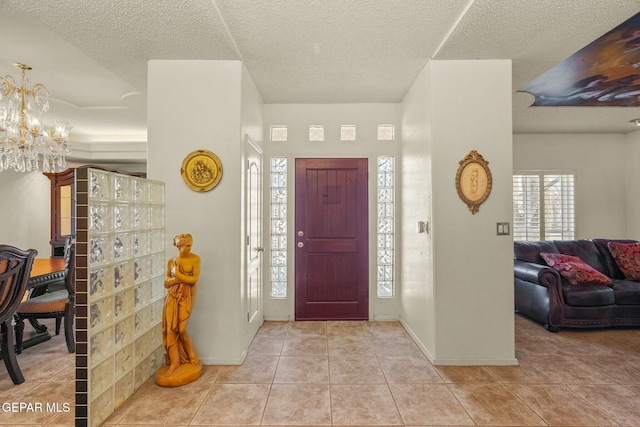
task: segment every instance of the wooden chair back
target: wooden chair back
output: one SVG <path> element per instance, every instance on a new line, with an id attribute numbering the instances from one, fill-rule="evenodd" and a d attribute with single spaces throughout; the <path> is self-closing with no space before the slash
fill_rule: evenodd
<path id="1" fill-rule="evenodd" d="M 12 317 L 17 307 L 20 303 L 24 295 L 31 272 L 34 259 L 37 255 L 37 251 L 33 249 L 25 251 L 15 247 L 7 245 L 0 245 L 0 323 L 3 323 Z"/>
<path id="2" fill-rule="evenodd" d="M 75 296 L 75 270 L 76 266 L 75 259 L 75 247 L 72 241 L 72 236 L 67 236 L 65 243 L 64 257 L 65 261 L 65 285 L 68 292 L 71 297 Z"/>

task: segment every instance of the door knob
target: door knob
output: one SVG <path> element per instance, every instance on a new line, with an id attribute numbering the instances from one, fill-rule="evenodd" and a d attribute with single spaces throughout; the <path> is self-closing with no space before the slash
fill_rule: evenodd
<path id="1" fill-rule="evenodd" d="M 258 252 L 264 252 L 264 247 L 257 247 L 256 250 Z"/>
<path id="2" fill-rule="evenodd" d="M 298 248 L 300 248 L 304 247 L 304 243 L 302 242 L 298 242 L 297 244 Z"/>
<path id="3" fill-rule="evenodd" d="M 303 237 L 304 236 L 304 232 L 301 230 L 297 232 L 297 234 L 299 237 Z"/>

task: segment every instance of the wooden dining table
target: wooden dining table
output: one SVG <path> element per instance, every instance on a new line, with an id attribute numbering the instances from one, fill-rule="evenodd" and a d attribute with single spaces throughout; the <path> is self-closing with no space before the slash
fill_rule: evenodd
<path id="1" fill-rule="evenodd" d="M 65 278 L 65 262 L 64 258 L 35 258 L 27 285 L 27 289 L 29 292 L 29 298 L 35 297 L 41 295 L 46 292 L 49 286 L 63 282 Z M 29 319 L 29 323 L 34 327 L 34 331 L 24 332 L 23 349 L 25 349 L 51 339 L 51 335 L 48 330 L 47 326 L 43 325 L 36 319 Z"/>
<path id="2" fill-rule="evenodd" d="M 29 289 L 43 287 L 64 279 L 64 270 L 65 262 L 64 258 L 35 258 L 31 271 L 30 278 L 27 287 Z"/>

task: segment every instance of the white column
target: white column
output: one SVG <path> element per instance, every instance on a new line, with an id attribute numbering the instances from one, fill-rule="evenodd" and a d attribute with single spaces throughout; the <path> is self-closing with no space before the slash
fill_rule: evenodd
<path id="1" fill-rule="evenodd" d="M 242 140 L 241 111 L 242 63 L 238 61 L 155 61 L 148 62 L 148 178 L 165 181 L 167 258 L 176 255 L 176 248 L 171 245 L 172 236 L 181 233 L 191 233 L 194 239 L 193 252 L 201 257 L 202 266 L 196 299 L 188 327 L 199 356 L 204 364 L 236 364 L 241 362 L 245 349 L 241 318 L 242 225 Z M 217 187 L 208 192 L 194 192 L 185 185 L 180 172 L 182 161 L 189 153 L 199 149 L 211 150 L 222 160 L 223 176 Z"/>
<path id="2" fill-rule="evenodd" d="M 436 364 L 476 365 L 483 364 L 499 365 L 515 364 L 513 288 L 513 252 L 511 236 L 496 236 L 496 222 L 512 222 L 512 170 L 511 61 L 430 61 L 403 101 L 403 169 L 403 270 L 402 293 L 403 321 L 430 359 Z M 476 214 L 472 214 L 456 193 L 455 180 L 459 162 L 472 150 L 476 150 L 488 161 L 493 180 L 491 195 Z M 417 234 L 416 225 L 417 220 L 430 221 L 430 234 Z"/>
<path id="3" fill-rule="evenodd" d="M 514 323 L 513 252 L 512 236 L 496 236 L 496 222 L 512 222 L 512 83 L 510 61 L 432 61 L 433 114 L 432 119 L 433 238 L 434 244 L 434 291 L 436 318 L 436 339 L 435 364 L 515 364 Z M 459 163 L 472 150 L 476 150 L 488 161 L 493 180 L 492 193 L 476 214 L 472 214 L 458 196 L 455 185 L 455 178 Z"/>

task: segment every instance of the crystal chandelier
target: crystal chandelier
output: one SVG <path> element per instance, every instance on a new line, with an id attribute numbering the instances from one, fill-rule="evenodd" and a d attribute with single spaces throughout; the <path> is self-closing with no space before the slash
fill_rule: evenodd
<path id="1" fill-rule="evenodd" d="M 16 67 L 22 70 L 22 76 L 21 85 L 17 86 L 11 76 L 0 76 L 0 172 L 10 169 L 20 172 L 40 171 L 49 172 L 60 172 L 66 169 L 66 161 L 65 156 L 70 154 L 70 147 L 68 137 L 71 127 L 69 123 L 64 121 L 55 121 L 53 127 L 44 127 L 43 122 L 43 116 L 48 110 L 48 92 L 42 84 L 36 84 L 29 90 L 26 86 L 28 81 L 25 76 L 25 72 L 33 68 L 21 63 L 13 63 Z"/>

